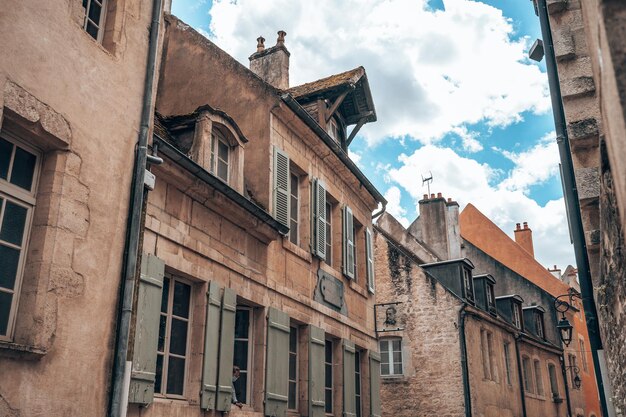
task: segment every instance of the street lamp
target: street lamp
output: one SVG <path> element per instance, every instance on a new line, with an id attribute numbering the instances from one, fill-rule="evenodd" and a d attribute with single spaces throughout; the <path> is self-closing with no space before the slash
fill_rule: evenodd
<path id="1" fill-rule="evenodd" d="M 567 346 L 571 343 L 573 327 L 565 315 L 566 312 L 572 308 L 572 303 L 574 298 L 581 298 L 581 294 L 576 293 L 571 287 L 567 294 L 557 296 L 554 301 L 554 305 L 557 312 L 561 313 L 561 317 L 556 327 L 559 331 L 560 337 L 565 346 Z M 567 297 L 567 301 L 563 300 L 564 297 Z"/>
<path id="2" fill-rule="evenodd" d="M 567 346 L 571 343 L 572 337 L 572 333 L 573 327 L 563 313 L 563 315 L 556 326 L 559 331 L 560 337 L 563 343 Z"/>
<path id="3" fill-rule="evenodd" d="M 580 389 L 582 384 L 582 381 L 579 375 L 580 371 L 580 369 L 575 365 L 571 365 L 569 366 L 565 366 L 564 369 L 567 370 L 571 369 L 573 371 L 574 375 L 573 382 L 574 386 L 576 389 Z"/>

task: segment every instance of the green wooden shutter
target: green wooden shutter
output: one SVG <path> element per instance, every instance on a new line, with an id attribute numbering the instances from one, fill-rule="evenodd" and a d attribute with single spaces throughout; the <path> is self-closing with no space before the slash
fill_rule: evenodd
<path id="1" fill-rule="evenodd" d="M 355 347 L 354 343 L 345 339 L 343 341 L 343 413 L 344 417 L 356 417 L 356 402 L 355 379 Z"/>
<path id="2" fill-rule="evenodd" d="M 380 385 L 380 354 L 375 352 L 370 352 L 369 356 L 370 370 L 370 417 L 381 417 Z"/>
<path id="3" fill-rule="evenodd" d="M 343 271 L 346 276 L 352 279 L 355 277 L 354 264 L 355 249 L 354 238 L 353 215 L 351 209 L 346 205 L 343 210 Z"/>
<path id="4" fill-rule="evenodd" d="M 265 416 L 285 417 L 288 404 L 289 375 L 288 373 L 289 367 L 289 344 L 290 324 L 288 315 L 274 308 L 270 307 L 268 312 L 266 377 L 265 402 Z"/>
<path id="5" fill-rule="evenodd" d="M 225 288 L 222 301 L 221 318 L 221 331 L 219 343 L 219 358 L 217 395 L 215 409 L 219 411 L 229 411 L 231 406 L 232 390 L 233 357 L 234 355 L 234 336 L 236 305 L 236 294 L 231 288 Z"/>
<path id="6" fill-rule="evenodd" d="M 366 247 L 367 269 L 366 267 L 367 275 L 367 284 L 368 290 L 373 294 L 375 290 L 375 283 L 374 276 L 375 278 L 374 267 L 374 249 L 373 244 L 372 233 L 369 228 L 365 230 L 366 243 Z"/>
<path id="7" fill-rule="evenodd" d="M 314 193 L 313 208 L 314 218 L 313 222 L 314 228 L 314 240 L 313 253 L 321 259 L 326 259 L 326 239 L 331 238 L 326 236 L 326 190 L 324 185 L 318 178 L 313 181 Z"/>
<path id="8" fill-rule="evenodd" d="M 290 181 L 289 158 L 287 154 L 274 146 L 273 184 L 274 188 L 274 196 L 273 207 L 275 219 L 281 223 L 288 226 L 290 225 Z"/>
<path id="9" fill-rule="evenodd" d="M 320 328 L 309 325 L 309 361 L 308 402 L 308 417 L 325 417 L 325 332 Z"/>
<path id="10" fill-rule="evenodd" d="M 220 332 L 220 313 L 221 307 L 220 286 L 213 281 L 208 284 L 205 331 L 204 352 L 202 375 L 201 408 L 207 410 L 215 408 L 217 393 L 218 361 L 219 342 Z"/>
<path id="11" fill-rule="evenodd" d="M 143 254 L 141 261 L 141 271 L 137 299 L 137 307 L 132 368 L 128 402 L 145 405 L 152 403 L 154 394 L 154 385 L 156 373 L 156 365 L 160 318 L 160 310 L 163 286 L 164 268 L 164 262 L 153 255 Z"/>

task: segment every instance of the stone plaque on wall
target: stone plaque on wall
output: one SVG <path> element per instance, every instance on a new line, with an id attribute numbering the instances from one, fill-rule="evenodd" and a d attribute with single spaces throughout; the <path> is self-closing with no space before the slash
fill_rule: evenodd
<path id="1" fill-rule="evenodd" d="M 314 295 L 313 297 L 315 301 L 319 302 L 337 311 L 347 315 L 347 307 L 345 303 L 344 292 L 344 283 L 328 273 L 320 269 L 318 272 L 318 280 Z"/>

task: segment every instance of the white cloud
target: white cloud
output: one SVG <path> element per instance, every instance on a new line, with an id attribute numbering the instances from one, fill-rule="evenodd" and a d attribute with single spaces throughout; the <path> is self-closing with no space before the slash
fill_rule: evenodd
<path id="1" fill-rule="evenodd" d="M 261 34 L 267 38 L 266 45 L 273 45 L 276 31 L 283 28 L 288 34 L 286 45 L 291 53 L 291 83 L 296 85 L 362 65 L 366 68 L 379 118 L 378 122 L 367 126 L 361 131 L 371 145 L 389 136 L 398 137 L 408 135 L 424 143 L 430 143 L 467 124 L 484 122 L 491 126 L 504 126 L 521 120 L 523 111 L 544 112 L 550 107 L 546 79 L 537 67 L 525 58 L 528 39 L 514 40 L 513 26 L 499 9 L 479 2 L 464 0 L 444 0 L 445 10 L 432 11 L 427 6 L 427 0 L 365 0 L 300 2 L 289 0 L 270 0 L 262 2 L 251 0 L 215 0 L 211 12 L 211 31 L 217 44 L 247 66 L 249 54 L 255 51 L 256 39 Z M 467 151 L 476 152 L 481 147 L 476 137 L 461 138 Z"/>
<path id="2" fill-rule="evenodd" d="M 455 133 L 461 138 L 462 142 L 462 148 L 466 151 L 473 153 L 483 150 L 483 146 L 477 138 L 479 135 L 479 133 L 470 131 L 464 126 L 460 126 L 462 127 L 457 127 L 452 130 Z"/>
<path id="3" fill-rule="evenodd" d="M 361 161 L 362 155 L 349 149 L 348 150 L 348 155 L 353 162 L 360 168 L 362 168 L 361 163 Z"/>
<path id="4" fill-rule="evenodd" d="M 407 211 L 401 205 L 401 190 L 395 186 L 391 186 L 384 195 L 384 196 L 388 203 L 385 210 L 395 217 L 404 227 L 408 227 L 410 223 L 409 219 L 406 217 Z"/>
<path id="5" fill-rule="evenodd" d="M 509 235 L 512 236 L 515 223 L 527 221 L 533 232 L 536 259 L 545 266 L 556 264 L 563 267 L 574 262 L 568 235 L 567 223 L 563 199 L 553 200 L 542 206 L 524 194 L 524 188 L 531 182 L 519 173 L 526 164 L 525 159 L 521 159 L 520 165 L 516 166 L 500 184 L 490 185 L 498 172 L 485 164 L 481 164 L 474 160 L 460 156 L 450 149 L 442 148 L 432 145 L 426 145 L 410 155 L 401 155 L 399 159 L 401 166 L 388 172 L 389 179 L 408 192 L 416 203 L 426 192 L 420 181 L 415 180 L 419 173 L 432 172 L 434 178 L 431 188 L 432 192 L 442 192 L 445 197 L 449 197 L 459 202 L 462 209 L 468 202 L 474 205 Z M 517 182 L 520 188 L 502 186 L 503 183 L 514 183 L 513 178 L 523 178 Z"/>

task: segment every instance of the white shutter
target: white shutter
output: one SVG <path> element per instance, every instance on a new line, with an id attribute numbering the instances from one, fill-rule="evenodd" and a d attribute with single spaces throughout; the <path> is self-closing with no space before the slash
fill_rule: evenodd
<path id="1" fill-rule="evenodd" d="M 345 206 L 343 212 L 343 254 L 344 252 L 343 261 L 343 272 L 348 277 L 354 279 L 355 275 L 354 266 L 355 247 L 354 242 L 354 238 L 353 215 L 351 209 L 347 206 Z"/>
<path id="2" fill-rule="evenodd" d="M 329 237 L 326 236 L 326 190 L 323 183 L 318 179 L 313 180 L 314 196 L 312 214 L 313 212 L 314 238 L 313 253 L 322 259 L 326 259 L 326 241 Z"/>
<path id="3" fill-rule="evenodd" d="M 372 233 L 369 228 L 365 231 L 366 243 L 366 247 L 367 269 L 366 267 L 367 275 L 367 284 L 368 290 L 373 294 L 375 289 L 374 276 L 374 258 Z"/>
<path id="4" fill-rule="evenodd" d="M 274 189 L 273 198 L 273 210 L 275 219 L 284 225 L 289 226 L 290 204 L 290 182 L 289 159 L 288 155 L 283 151 L 275 147 L 274 148 L 273 182 Z"/>

